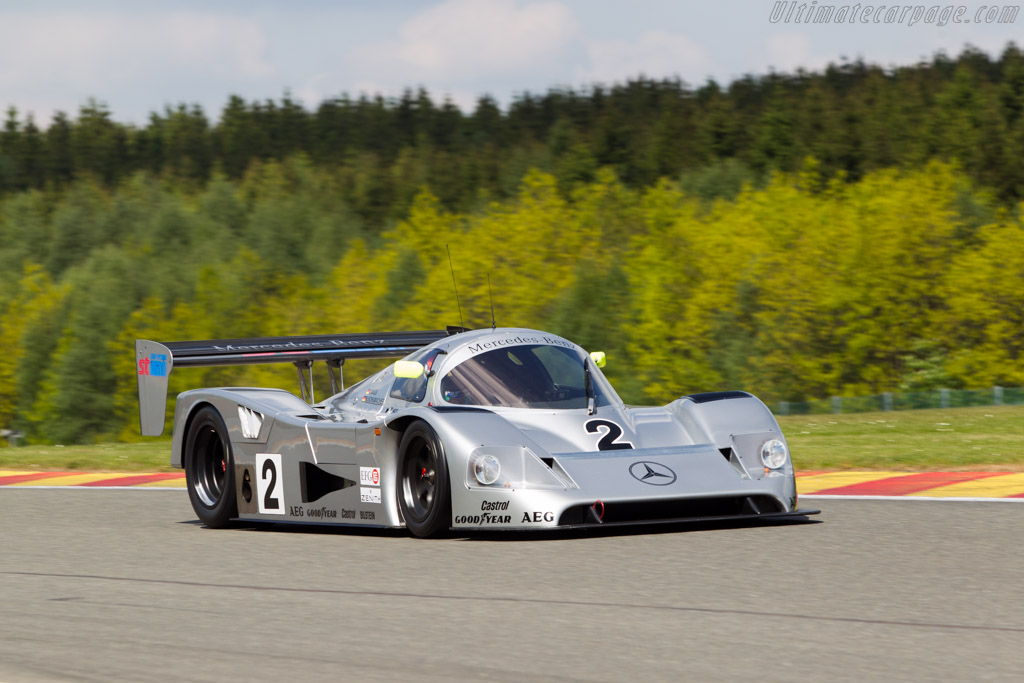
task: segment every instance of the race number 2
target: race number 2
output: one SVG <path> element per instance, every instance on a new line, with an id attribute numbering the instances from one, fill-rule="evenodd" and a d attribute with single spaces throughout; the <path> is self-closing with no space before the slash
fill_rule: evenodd
<path id="1" fill-rule="evenodd" d="M 257 454 L 256 459 L 256 471 L 257 493 L 259 512 L 263 514 L 285 514 L 286 510 L 284 503 L 281 469 L 281 454 Z"/>
<path id="2" fill-rule="evenodd" d="M 609 420 L 601 419 L 594 419 L 589 421 L 585 424 L 585 428 L 588 433 L 601 433 L 602 435 L 597 445 L 598 450 L 609 450 L 634 449 L 632 442 L 625 440 L 619 440 L 623 433 L 622 427 L 616 423 Z"/>

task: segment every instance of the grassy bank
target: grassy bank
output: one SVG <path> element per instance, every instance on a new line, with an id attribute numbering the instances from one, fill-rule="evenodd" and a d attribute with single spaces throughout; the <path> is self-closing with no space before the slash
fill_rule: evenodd
<path id="1" fill-rule="evenodd" d="M 797 470 L 844 469 L 953 470 L 1024 471 L 1024 406 L 1006 406 L 834 415 L 788 416 L 779 419 L 791 448 Z M 78 446 L 30 446 L 0 448 L 0 469 L 125 471 L 169 472 L 170 439 L 162 438 L 139 443 Z"/>
<path id="2" fill-rule="evenodd" d="M 43 446 L 31 445 L 14 448 L 8 447 L 0 448 L 0 469 L 113 471 L 124 472 L 151 472 L 174 471 L 169 465 L 170 455 L 170 438 L 160 438 L 138 443 L 110 443 L 91 445 L 61 446 L 47 445 Z"/>
<path id="3" fill-rule="evenodd" d="M 1024 406 L 1000 406 L 833 415 L 788 416 L 779 420 L 791 449 L 797 469 L 848 469 L 953 470 L 1024 471 Z"/>

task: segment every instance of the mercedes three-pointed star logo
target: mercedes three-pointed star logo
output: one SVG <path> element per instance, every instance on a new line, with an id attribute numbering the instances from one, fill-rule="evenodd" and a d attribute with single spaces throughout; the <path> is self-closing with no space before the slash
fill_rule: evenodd
<path id="1" fill-rule="evenodd" d="M 632 464 L 629 469 L 631 476 L 643 483 L 659 486 L 664 486 L 669 485 L 675 482 L 677 478 L 676 473 L 668 467 L 662 464 L 651 461 L 639 461 Z"/>

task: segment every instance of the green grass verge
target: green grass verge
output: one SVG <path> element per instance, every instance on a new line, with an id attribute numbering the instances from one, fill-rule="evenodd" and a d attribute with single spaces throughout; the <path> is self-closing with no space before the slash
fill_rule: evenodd
<path id="1" fill-rule="evenodd" d="M 932 470 L 955 470 L 1024 471 L 1024 405 L 832 415 L 782 416 L 779 421 L 790 445 L 797 470 L 853 469 Z M 0 469 L 50 470 L 141 471 L 153 472 L 170 471 L 170 439 L 162 438 L 138 443 L 73 446 L 44 446 L 0 447 Z"/>
<path id="2" fill-rule="evenodd" d="M 796 470 L 842 469 L 945 470 L 1024 471 L 1024 406 L 979 407 L 831 415 L 783 416 L 778 420 L 788 440 Z"/>
<path id="3" fill-rule="evenodd" d="M 29 470 L 80 470 L 89 471 L 152 472 L 175 471 L 169 466 L 171 446 L 169 437 L 136 443 L 114 443 L 66 446 L 34 445 L 0 448 L 0 469 Z"/>

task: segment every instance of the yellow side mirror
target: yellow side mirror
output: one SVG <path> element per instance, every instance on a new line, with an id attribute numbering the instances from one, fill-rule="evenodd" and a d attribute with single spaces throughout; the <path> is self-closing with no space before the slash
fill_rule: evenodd
<path id="1" fill-rule="evenodd" d="M 590 357 L 595 365 L 600 368 L 604 368 L 606 364 L 606 356 L 605 352 L 600 351 L 590 352 Z"/>
<path id="2" fill-rule="evenodd" d="M 394 363 L 394 375 L 399 378 L 404 378 L 413 379 L 422 376 L 424 372 L 424 368 L 421 363 L 414 361 L 405 361 L 401 360 Z"/>

